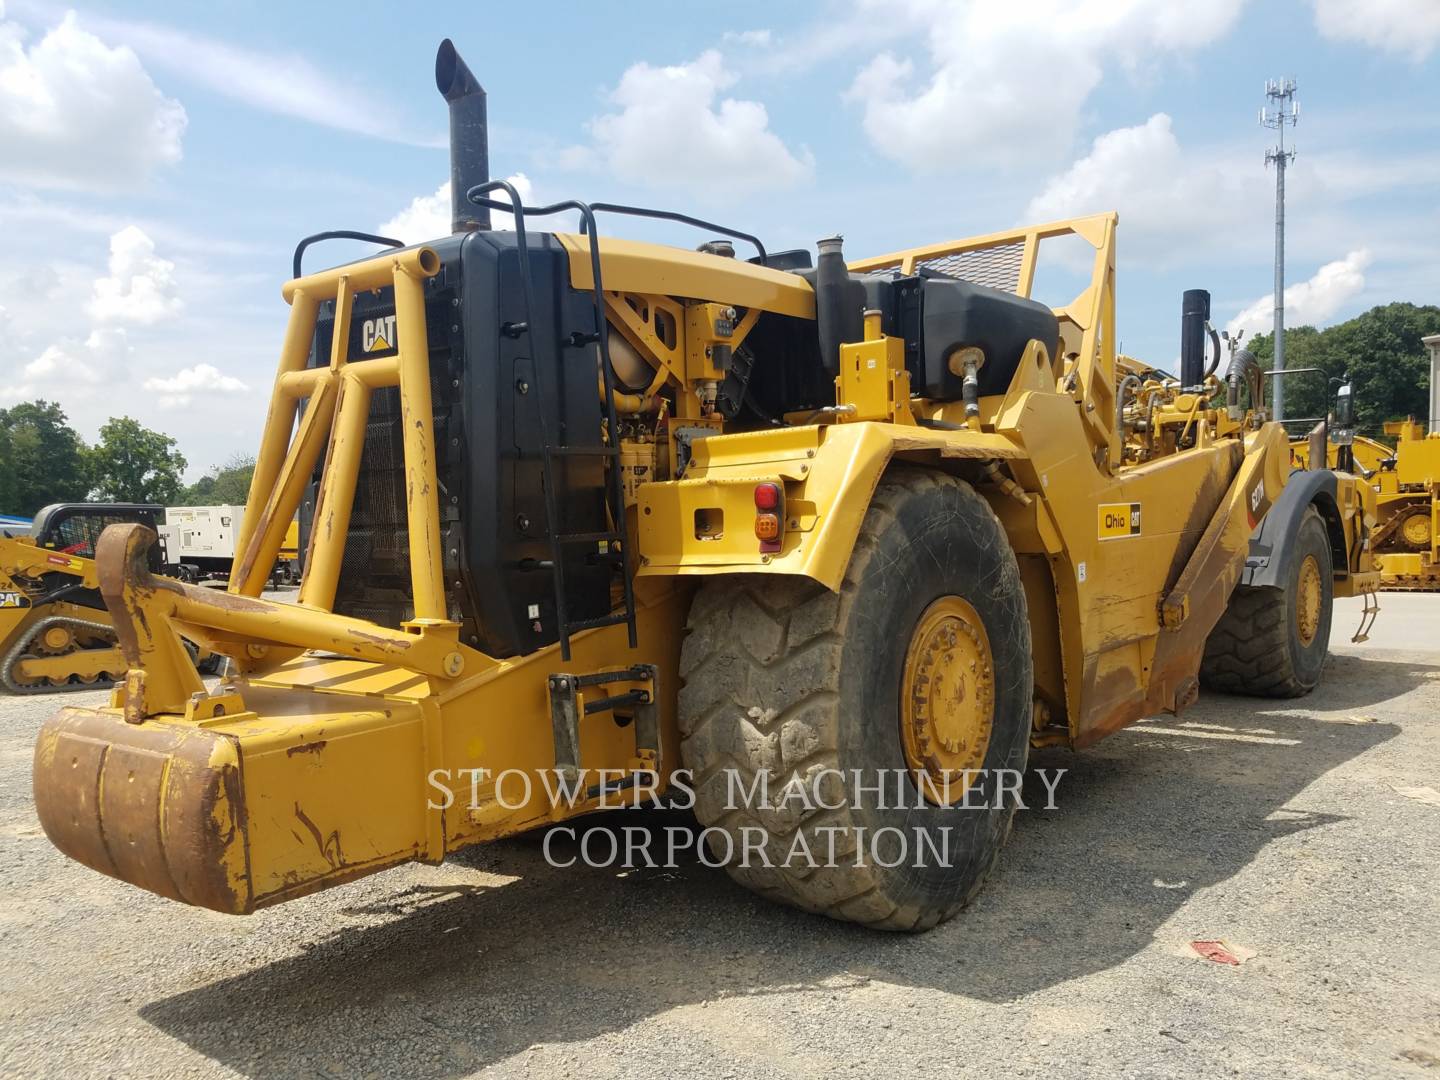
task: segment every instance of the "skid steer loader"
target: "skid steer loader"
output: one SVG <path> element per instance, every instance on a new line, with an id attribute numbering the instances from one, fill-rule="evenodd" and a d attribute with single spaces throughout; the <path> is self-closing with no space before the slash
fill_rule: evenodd
<path id="1" fill-rule="evenodd" d="M 26 535 L 0 531 L 0 686 L 14 695 L 91 689 L 109 685 L 124 674 L 127 663 L 117 644 L 111 618 L 100 596 L 94 558 L 95 546 L 103 530 L 111 524 L 134 523 L 156 530 L 163 517 L 163 507 L 139 504 L 51 504 L 39 512 Z M 150 570 L 170 572 L 159 546 L 152 548 Z M 195 655 L 208 672 L 221 658 Z"/>
<path id="2" fill-rule="evenodd" d="M 770 252 L 755 236 L 673 212 L 571 201 L 533 208 L 487 170 L 484 91 L 446 40 L 435 71 L 451 115 L 453 234 L 403 247 L 330 269 L 303 272 L 304 240 L 282 293 L 291 310 L 232 578 L 223 594 L 153 577 L 145 563 L 153 534 L 138 524 L 107 529 L 96 561 L 129 670 L 108 708 L 63 708 L 40 732 L 33 763 L 36 804 L 49 839 L 76 860 L 165 897 L 242 914 L 412 860 L 435 863 L 456 849 L 586 814 L 616 792 L 662 797 L 683 788 L 737 880 L 779 901 L 884 929 L 922 930 L 955 913 L 980 885 L 1006 836 L 1015 807 L 995 791 L 1036 745 L 1087 746 L 1141 717 L 1186 708 L 1203 685 L 1284 697 L 1314 688 L 1327 655 L 1332 597 L 1374 590 L 1365 539 L 1373 521 L 1355 484 L 1325 469 L 1292 475 L 1284 430 L 1266 420 L 1258 373 L 1205 370 L 1206 294 L 1186 293 L 1179 378 L 1115 355 L 1116 215 L 1109 213 L 847 262 L 838 236 L 809 251 Z M 1041 246 L 1066 236 L 1090 251 L 1091 278 L 1072 303 L 1055 309 L 1030 299 Z M 696 226 L 711 237 L 697 251 L 597 235 L 597 214 L 633 215 Z M 297 605 L 269 603 L 258 596 L 297 509 L 305 526 L 306 572 Z M 917 866 L 872 857 L 857 837 L 889 829 L 945 836 L 949 857 Z M 229 680 L 208 692 L 181 645 L 182 634 L 230 657 Z M 757 829 L 767 856 L 805 842 L 831 859 L 741 858 L 738 843 Z M 734 781 L 751 793 L 766 779 L 773 797 L 732 801 Z M 495 208 L 516 211 L 513 232 L 488 227 Z M 538 231 L 558 214 L 579 222 L 579 232 Z M 823 807 L 780 798 L 812 784 Z M 902 799 L 871 797 L 895 775 Z"/>

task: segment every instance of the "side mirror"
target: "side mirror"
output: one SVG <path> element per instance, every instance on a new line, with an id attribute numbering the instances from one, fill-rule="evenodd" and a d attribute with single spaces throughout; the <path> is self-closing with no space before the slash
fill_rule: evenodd
<path id="1" fill-rule="evenodd" d="M 1354 414 L 1353 393 L 1351 384 L 1345 382 L 1337 390 L 1335 402 L 1335 422 L 1337 427 L 1349 428 L 1354 426 Z"/>

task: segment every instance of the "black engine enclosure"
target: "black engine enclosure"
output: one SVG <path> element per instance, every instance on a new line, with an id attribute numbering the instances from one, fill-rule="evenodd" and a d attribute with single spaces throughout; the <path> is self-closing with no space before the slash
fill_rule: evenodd
<path id="1" fill-rule="evenodd" d="M 548 233 L 527 236 L 535 310 L 525 313 L 516 233 L 477 230 L 430 243 L 443 265 L 424 285 L 447 605 L 450 617 L 461 624 L 461 640 L 497 657 L 525 654 L 557 640 L 553 575 L 542 561 L 551 559 L 542 476 L 542 427 L 554 445 L 601 450 L 602 404 L 597 390 L 598 352 L 596 344 L 571 345 L 571 334 L 593 332 L 592 294 L 570 288 L 568 254 Z M 375 391 L 334 610 L 393 627 L 412 616 L 399 389 Z M 552 458 L 559 532 L 606 531 L 603 457 L 573 454 Z M 610 566 L 578 543 L 564 548 L 567 617 L 574 622 L 610 611 Z M 393 355 L 393 289 L 356 296 L 348 353 L 351 362 Z M 333 303 L 321 306 L 310 366 L 328 365 L 334 318 Z M 301 509 L 302 547 L 308 546 L 316 489 L 313 482 Z M 514 331 L 515 325 L 528 321 L 529 331 Z"/>

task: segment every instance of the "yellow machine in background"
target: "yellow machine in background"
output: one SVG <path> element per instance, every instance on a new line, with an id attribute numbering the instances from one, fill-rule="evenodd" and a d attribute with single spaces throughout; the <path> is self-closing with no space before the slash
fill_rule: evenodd
<path id="1" fill-rule="evenodd" d="M 1425 433 L 1424 425 L 1411 420 L 1386 422 L 1385 433 L 1398 439 L 1394 449 L 1365 436 L 1354 436 L 1353 442 L 1326 440 L 1328 464 L 1333 469 L 1342 460 L 1376 490 L 1376 527 L 1371 538 L 1377 568 L 1381 571 L 1381 589 L 1389 591 L 1440 591 L 1440 435 Z M 1310 438 L 1291 440 L 1292 456 L 1299 468 L 1307 468 L 1311 457 Z"/>
<path id="2" fill-rule="evenodd" d="M 130 667 L 108 708 L 61 710 L 39 734 L 33 783 L 40 820 L 59 849 L 94 868 L 176 900 L 241 914 L 411 860 L 438 862 L 457 848 L 574 818 L 620 792 L 662 797 L 688 775 L 700 821 L 729 838 L 734 877 L 774 899 L 880 928 L 922 930 L 960 909 L 994 863 L 1014 810 L 996 790 L 1036 745 L 1086 746 L 1141 717 L 1190 705 L 1202 685 L 1283 698 L 1309 692 L 1323 671 L 1334 595 L 1370 594 L 1378 578 L 1365 550 L 1374 508 L 1352 478 L 1321 469 L 1292 475 L 1285 432 L 1266 418 L 1258 370 L 1235 362 L 1223 380 L 1204 364 L 1208 295 L 1186 293 L 1179 380 L 1115 355 L 1116 214 L 1103 214 L 846 262 L 837 236 L 810 252 L 768 252 L 752 236 L 665 212 L 571 202 L 535 209 L 485 172 L 483 92 L 447 40 L 435 73 L 452 111 L 453 235 L 323 271 L 297 275 L 282 288 L 291 312 L 228 592 L 156 579 L 145 565 L 153 534 L 138 525 L 107 529 L 98 552 L 99 582 Z M 676 219 L 756 245 L 753 261 L 717 240 L 694 250 L 596 236 L 597 211 Z M 1041 250 L 1060 237 L 1087 247 L 1093 272 L 1070 304 L 1054 309 L 1029 299 Z M 951 859 L 916 869 L 869 858 L 859 837 L 893 826 L 945 839 Z M 297 510 L 305 527 L 306 579 L 293 606 L 259 597 Z M 839 856 L 817 866 L 739 858 L 751 828 L 776 855 L 800 841 Z M 182 647 L 182 634 L 232 658 L 231 679 L 208 691 Z M 534 232 L 523 216 L 578 213 L 581 234 Z M 901 802 L 882 806 L 842 779 L 904 788 Z M 727 796 L 727 777 L 777 794 L 736 807 Z M 519 208 L 516 232 L 489 230 L 490 207 Z M 780 790 L 811 785 L 825 809 L 779 800 Z"/>
<path id="3" fill-rule="evenodd" d="M 1410 420 L 1386 423 L 1385 432 L 1398 438 L 1394 454 L 1374 479 L 1378 493 L 1378 525 L 1374 543 L 1384 588 L 1402 590 L 1440 590 L 1440 434 L 1426 434 L 1422 424 Z"/>
<path id="4" fill-rule="evenodd" d="M 118 646 L 111 617 L 99 595 L 94 556 L 95 544 L 106 526 L 132 522 L 154 529 L 159 525 L 162 507 L 133 504 L 57 504 L 43 508 L 26 536 L 0 532 L 0 686 L 11 693 L 26 694 L 88 689 L 108 685 L 122 676 L 128 666 Z M 169 569 L 157 561 L 154 569 Z"/>
<path id="5" fill-rule="evenodd" d="M 1380 441 L 1365 436 L 1355 435 L 1352 445 L 1354 472 L 1374 485 L 1378 483 L 1379 475 L 1388 462 L 1393 462 L 1395 450 Z M 1292 459 L 1296 467 L 1307 470 L 1310 466 L 1309 438 L 1291 438 Z M 1327 440 L 1327 461 L 1323 467 L 1333 469 L 1340 468 L 1341 447 Z"/>

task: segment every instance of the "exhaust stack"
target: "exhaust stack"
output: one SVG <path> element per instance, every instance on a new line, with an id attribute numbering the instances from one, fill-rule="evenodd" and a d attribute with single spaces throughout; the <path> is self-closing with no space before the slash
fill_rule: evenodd
<path id="1" fill-rule="evenodd" d="M 1180 383 L 1182 387 L 1192 387 L 1203 383 L 1205 376 L 1205 345 L 1206 327 L 1210 314 L 1210 293 L 1203 289 L 1192 289 L 1184 291 L 1182 305 L 1181 359 Z"/>
<path id="2" fill-rule="evenodd" d="M 486 94 L 448 37 L 440 45 L 436 55 L 435 72 L 437 88 L 449 105 L 452 221 L 452 233 L 491 229 L 490 209 L 472 204 L 464 197 L 470 188 L 489 181 L 487 103 Z"/>

